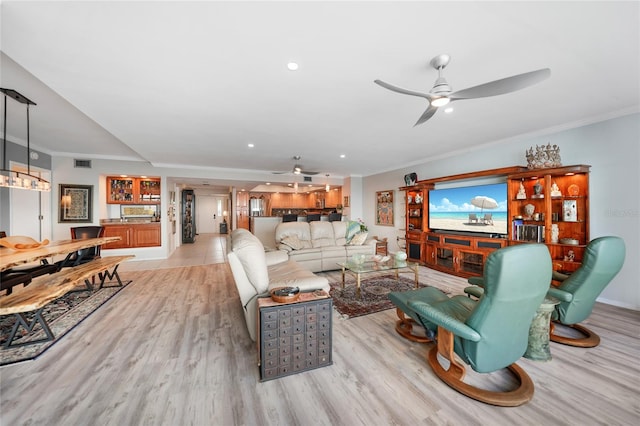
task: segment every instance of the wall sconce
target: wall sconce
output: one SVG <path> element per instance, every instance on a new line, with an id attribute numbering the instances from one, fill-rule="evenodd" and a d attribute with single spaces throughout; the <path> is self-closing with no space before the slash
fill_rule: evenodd
<path id="1" fill-rule="evenodd" d="M 0 90 L 4 95 L 4 112 L 3 135 L 3 165 L 0 171 L 0 187 L 16 188 L 40 191 L 51 191 L 51 186 L 49 182 L 37 176 L 31 174 L 30 165 L 31 156 L 30 143 L 29 109 L 30 105 L 37 105 L 13 89 L 8 89 L 0 88 Z M 26 104 L 27 108 L 27 173 L 11 170 L 7 168 L 7 160 L 6 149 L 7 143 L 6 139 L 7 125 L 7 98 L 8 96 L 21 103 Z"/>

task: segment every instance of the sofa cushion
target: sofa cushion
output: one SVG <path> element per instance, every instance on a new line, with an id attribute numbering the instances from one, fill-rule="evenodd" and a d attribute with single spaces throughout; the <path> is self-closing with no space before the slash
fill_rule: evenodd
<path id="1" fill-rule="evenodd" d="M 365 242 L 368 235 L 368 232 L 359 232 L 353 236 L 349 243 L 349 245 L 361 245 Z"/>
<path id="2" fill-rule="evenodd" d="M 335 241 L 336 246 L 342 246 L 346 245 L 346 238 L 347 222 L 341 221 L 335 221 L 331 223 L 333 227 Z"/>
<path id="3" fill-rule="evenodd" d="M 300 291 L 309 291 L 319 289 L 329 290 L 329 287 L 327 278 L 318 276 L 308 270 L 303 268 L 291 259 L 290 261 L 271 266 L 268 269 L 270 282 L 269 285 L 269 290 L 275 288 L 284 286 L 299 287 Z"/>
<path id="4" fill-rule="evenodd" d="M 333 227 L 330 222 L 314 221 L 309 224 L 311 239 L 312 246 L 316 248 L 330 246 L 335 246 L 335 240 L 334 236 Z"/>
<path id="5" fill-rule="evenodd" d="M 286 236 L 281 240 L 281 244 L 289 247 L 294 250 L 298 250 L 303 248 L 302 242 L 300 240 L 297 235 L 292 235 Z"/>
<path id="6" fill-rule="evenodd" d="M 241 262 L 243 267 L 250 282 L 259 294 L 267 291 L 269 283 L 264 247 L 258 238 L 246 230 L 234 230 L 231 235 L 231 242 L 232 250 Z"/>
<path id="7" fill-rule="evenodd" d="M 284 222 L 286 223 L 281 223 L 276 226 L 275 237 L 275 241 L 281 246 L 282 239 L 288 236 L 297 236 L 302 248 L 312 248 L 310 231 L 308 222 Z"/>

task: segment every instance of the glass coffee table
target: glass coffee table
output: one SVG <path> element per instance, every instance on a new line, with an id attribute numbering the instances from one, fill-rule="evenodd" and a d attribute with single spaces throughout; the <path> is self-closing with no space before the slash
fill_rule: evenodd
<path id="1" fill-rule="evenodd" d="M 395 271 L 396 281 L 399 277 L 399 273 L 403 270 L 407 270 L 414 273 L 415 284 L 415 288 L 419 288 L 418 273 L 418 269 L 419 263 L 404 260 L 402 261 L 392 258 L 385 262 L 366 261 L 361 263 L 356 263 L 351 260 L 336 263 L 342 268 L 342 289 L 345 289 L 345 273 L 348 271 L 355 275 L 356 279 L 356 296 L 360 295 L 361 278 L 364 274 L 376 272 Z"/>

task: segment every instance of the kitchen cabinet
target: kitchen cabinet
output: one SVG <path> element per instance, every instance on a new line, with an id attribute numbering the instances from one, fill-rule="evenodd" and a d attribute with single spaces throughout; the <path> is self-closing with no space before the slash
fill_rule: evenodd
<path id="1" fill-rule="evenodd" d="M 103 245 L 101 249 L 116 249 L 129 248 L 152 247 L 161 246 L 162 241 L 161 236 L 161 224 L 158 222 L 152 222 L 148 223 L 125 223 L 103 224 L 105 230 L 104 237 L 120 236 L 121 240 Z"/>
<path id="2" fill-rule="evenodd" d="M 236 193 L 236 220 L 237 228 L 243 228 L 249 230 L 249 193 L 245 191 Z"/>

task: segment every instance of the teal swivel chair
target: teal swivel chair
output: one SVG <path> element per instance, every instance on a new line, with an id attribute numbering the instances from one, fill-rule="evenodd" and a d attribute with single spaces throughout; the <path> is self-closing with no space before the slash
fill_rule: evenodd
<path id="1" fill-rule="evenodd" d="M 596 347 L 600 341 L 600 337 L 589 329 L 579 324 L 590 316 L 596 300 L 603 290 L 620 271 L 624 262 L 625 254 L 625 244 L 621 237 L 606 236 L 592 240 L 586 247 L 581 266 L 569 276 L 554 275 L 554 278 L 561 281 L 559 287 L 550 287 L 548 295 L 560 300 L 552 315 L 551 333 L 550 339 L 555 342 L 578 347 Z M 573 337 L 557 334 L 559 327 L 555 324 L 560 324 L 578 331 L 585 336 Z"/>
<path id="2" fill-rule="evenodd" d="M 461 295 L 451 297 L 433 292 L 426 293 L 419 290 L 406 292 L 397 306 L 409 310 L 408 315 L 414 318 L 428 330 L 436 330 L 437 345 L 428 352 L 428 362 L 437 376 L 455 390 L 467 396 L 485 403 L 501 406 L 516 406 L 526 403 L 533 397 L 534 385 L 527 373 L 515 363 L 526 352 L 530 325 L 548 290 L 551 277 L 551 259 L 546 245 L 528 244 L 509 247 L 494 251 L 488 256 L 484 270 L 484 291 L 478 301 Z M 478 373 L 488 373 L 507 368 L 516 378 L 518 385 L 516 389 L 503 391 L 491 391 L 475 387 L 464 382 L 465 367 L 461 360 Z M 449 361 L 448 370 L 439 363 L 438 354 Z M 396 294 L 392 299 L 399 300 Z"/>

